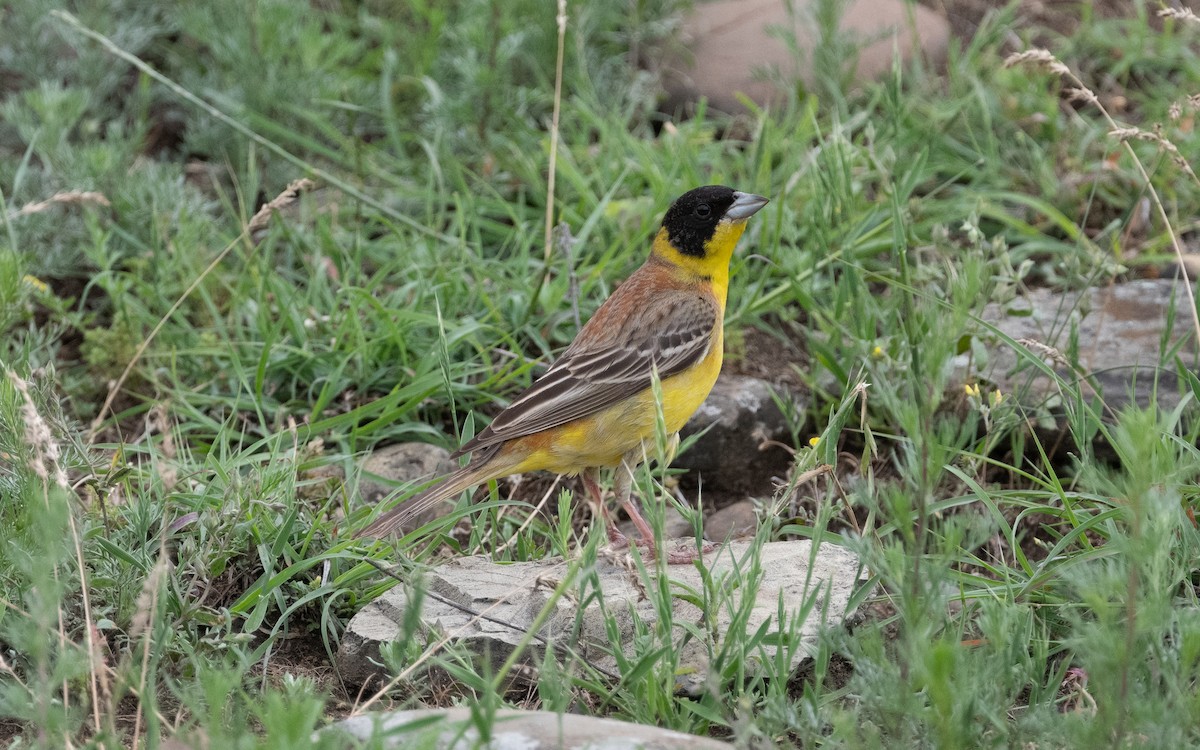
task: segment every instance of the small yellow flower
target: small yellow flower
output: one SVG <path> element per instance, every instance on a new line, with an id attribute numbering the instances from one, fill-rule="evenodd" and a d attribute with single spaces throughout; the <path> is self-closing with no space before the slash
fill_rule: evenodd
<path id="1" fill-rule="evenodd" d="M 978 385 L 969 383 L 964 386 L 964 393 L 970 398 L 978 398 L 980 395 L 980 389 Z"/>
<path id="2" fill-rule="evenodd" d="M 882 347 L 878 345 L 873 347 L 871 353 L 871 357 L 876 360 L 884 358 L 885 353 Z"/>
<path id="3" fill-rule="evenodd" d="M 22 277 L 23 282 L 31 286 L 39 293 L 44 294 L 49 291 L 49 287 L 45 282 L 34 276 L 29 274 L 27 274 Z"/>
<path id="4" fill-rule="evenodd" d="M 813 436 L 808 440 L 809 445 L 814 448 L 818 446 L 821 441 L 820 436 Z"/>
<path id="5" fill-rule="evenodd" d="M 1003 393 L 998 389 L 989 394 L 989 400 L 992 407 L 996 407 L 1003 401 L 1004 397 Z"/>

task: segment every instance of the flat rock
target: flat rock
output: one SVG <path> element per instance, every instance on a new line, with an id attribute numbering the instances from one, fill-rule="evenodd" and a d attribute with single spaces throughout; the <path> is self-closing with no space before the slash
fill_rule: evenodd
<path id="1" fill-rule="evenodd" d="M 543 711 L 506 710 L 496 711 L 490 741 L 484 746 L 490 750 L 732 750 L 733 746 L 725 742 L 655 727 L 635 724 L 611 719 Z M 344 733 L 362 741 L 379 740 L 385 749 L 417 747 L 429 750 L 456 750 L 480 747 L 480 735 L 473 726 L 470 710 L 465 708 L 396 711 L 356 716 L 334 724 L 324 731 Z"/>
<path id="2" fill-rule="evenodd" d="M 666 111 L 685 109 L 702 97 L 707 99 L 711 108 L 734 115 L 745 110 L 737 95 L 742 94 L 761 107 L 781 100 L 781 88 L 764 73 L 771 73 L 785 82 L 799 80 L 812 84 L 816 76 L 811 55 L 818 39 L 813 14 L 817 0 L 716 0 L 696 3 L 684 20 L 680 41 L 687 51 L 685 59 L 670 60 L 663 72 L 668 97 Z M 918 52 L 935 61 L 945 57 L 951 30 L 945 18 L 925 6 L 903 0 L 849 0 L 841 16 L 840 33 L 862 43 L 853 79 L 860 82 L 877 78 L 891 69 L 895 53 L 906 63 Z M 790 35 L 795 37 L 796 49 L 790 48 Z"/>
<path id="3" fill-rule="evenodd" d="M 722 375 L 707 398 L 681 431 L 683 438 L 703 432 L 693 445 L 674 459 L 672 466 L 699 473 L 704 489 L 712 489 L 724 494 L 770 494 L 773 488 L 772 477 L 785 474 L 793 459 L 790 453 L 776 443 L 788 444 L 791 440 L 788 422 L 775 400 L 772 384 L 764 380 L 741 375 Z M 792 394 L 782 394 L 786 398 L 793 398 Z"/>
<path id="4" fill-rule="evenodd" d="M 1086 396 L 1094 396 L 1098 388 L 1108 404 L 1116 409 L 1133 401 L 1144 408 L 1155 399 L 1162 408 L 1169 409 L 1179 403 L 1182 386 L 1169 356 L 1160 370 L 1160 348 L 1164 340 L 1178 351 L 1187 367 L 1197 368 L 1194 337 L 1186 292 L 1181 281 L 1141 280 L 1071 292 L 1037 289 L 1005 305 L 989 304 L 981 317 L 1009 336 L 1049 347 L 1053 352 L 1044 349 L 1045 360 L 1065 381 L 1080 383 Z M 978 373 L 1030 406 L 1054 406 L 1061 391 L 1054 380 L 1017 355 L 1005 344 L 988 347 L 989 360 Z M 1173 328 L 1168 330 L 1172 307 L 1175 311 Z"/>
<path id="5" fill-rule="evenodd" d="M 410 484 L 427 481 L 433 478 L 453 471 L 457 466 L 446 449 L 426 443 L 411 442 L 390 445 L 375 450 L 362 462 L 362 475 L 358 486 L 360 495 L 365 502 L 377 503 L 396 489 Z M 403 525 L 399 533 L 407 533 L 453 510 L 458 498 L 452 498 L 432 506 Z"/>
<path id="6" fill-rule="evenodd" d="M 752 541 L 734 541 L 703 556 L 716 588 L 727 601 L 714 605 L 710 613 L 716 638 L 745 638 L 765 623 L 775 633 L 781 596 L 789 619 L 782 628 L 796 626 L 802 643 L 791 655 L 792 668 L 804 660 L 819 631 L 843 620 L 860 571 L 856 555 L 842 547 L 822 543 L 813 560 L 811 540 L 765 543 L 758 550 L 759 585 L 751 586 L 755 547 Z M 561 558 L 500 564 L 479 556 L 452 560 L 426 573 L 424 589 L 438 596 L 425 596 L 420 618 L 424 632 L 416 636 L 429 643 L 448 634 L 452 640 L 489 659 L 496 670 L 511 655 L 566 573 L 567 565 Z M 612 672 L 618 670 L 614 647 L 633 657 L 638 623 L 651 633 L 659 615 L 642 591 L 655 582 L 639 580 L 637 572 L 601 556 L 585 593 L 577 589 L 560 598 L 538 634 L 552 645 L 561 640 L 593 666 Z M 362 685 L 386 675 L 379 661 L 380 645 L 401 637 L 410 599 L 405 587 L 395 587 L 362 609 L 347 625 L 338 654 L 339 673 L 347 683 Z M 682 623 L 704 623 L 705 614 L 683 594 L 704 590 L 700 571 L 694 565 L 666 566 L 674 599 L 675 643 L 681 643 L 681 673 L 693 676 L 677 686 L 681 692 L 693 692 L 707 678 L 706 650 L 699 638 L 686 638 Z M 750 611 L 742 633 L 730 633 L 730 613 L 746 603 Z M 619 637 L 615 643 L 590 585 L 597 585 Z M 533 664 L 539 663 L 546 646 L 535 640 L 528 653 Z M 808 609 L 808 616 L 798 625 L 794 619 Z M 474 617 L 487 609 L 488 620 Z M 772 657 L 774 648 L 765 646 L 765 653 Z M 580 611 L 578 601 L 591 602 Z"/>

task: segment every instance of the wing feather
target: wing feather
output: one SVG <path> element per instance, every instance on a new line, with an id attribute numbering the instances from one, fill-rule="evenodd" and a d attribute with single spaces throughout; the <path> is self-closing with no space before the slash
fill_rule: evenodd
<path id="1" fill-rule="evenodd" d="M 595 343 L 581 333 L 577 340 L 549 370 L 495 418 L 489 426 L 461 448 L 456 456 L 487 446 L 541 432 L 596 413 L 650 387 L 654 369 L 663 380 L 699 362 L 709 353 L 719 313 L 715 299 L 681 290 L 656 298 L 625 322 L 620 334 Z"/>

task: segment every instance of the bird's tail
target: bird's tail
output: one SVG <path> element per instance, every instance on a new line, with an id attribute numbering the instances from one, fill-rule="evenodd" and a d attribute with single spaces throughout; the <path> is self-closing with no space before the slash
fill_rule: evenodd
<path id="1" fill-rule="evenodd" d="M 489 456 L 482 460 L 474 460 L 469 464 L 448 475 L 432 486 L 405 501 L 401 505 L 386 512 L 370 524 L 354 534 L 355 538 L 371 537 L 380 538 L 395 534 L 406 524 L 437 503 L 452 497 L 476 485 L 511 473 L 496 466 Z"/>

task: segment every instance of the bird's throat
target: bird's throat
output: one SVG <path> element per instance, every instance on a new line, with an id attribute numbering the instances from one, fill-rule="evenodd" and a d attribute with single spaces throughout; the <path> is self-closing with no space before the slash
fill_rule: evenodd
<path id="1" fill-rule="evenodd" d="M 711 284 L 723 307 L 729 279 L 729 266 L 734 249 L 746 226 L 746 221 L 721 222 L 705 245 L 704 256 L 699 256 L 682 253 L 672 244 L 665 229 L 660 229 L 654 239 L 651 258 L 670 266 L 679 276 L 680 280 L 692 282 Z"/>

